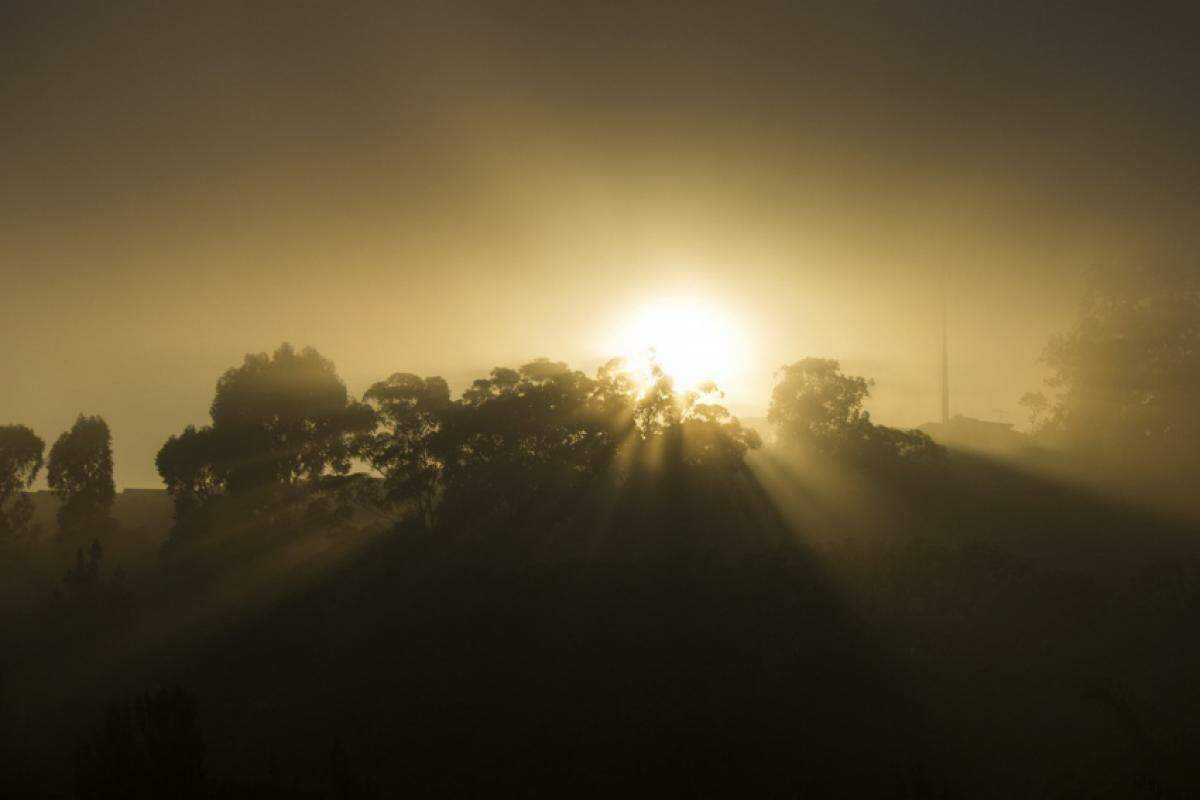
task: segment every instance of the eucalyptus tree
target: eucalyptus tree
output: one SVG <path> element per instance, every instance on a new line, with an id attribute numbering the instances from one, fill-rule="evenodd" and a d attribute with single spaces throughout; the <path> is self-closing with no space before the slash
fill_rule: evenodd
<path id="1" fill-rule="evenodd" d="M 374 412 L 369 406 L 352 400 L 333 363 L 311 347 L 298 351 L 286 342 L 272 353 L 247 354 L 240 366 L 231 368 L 219 377 L 210 410 L 211 424 L 203 427 L 189 426 L 166 441 L 155 458 L 157 468 L 175 502 L 177 528 L 200 522 L 214 500 L 225 495 L 240 497 L 252 504 L 268 502 L 280 489 L 317 490 L 327 474 L 344 475 L 352 469 L 360 437 L 375 426 Z"/>
<path id="2" fill-rule="evenodd" d="M 395 373 L 385 380 L 374 383 L 364 395 L 364 401 L 374 410 L 374 427 L 359 438 L 359 454 L 383 476 L 383 492 L 385 503 L 395 506 L 410 502 L 414 503 L 425 525 L 432 528 L 444 464 L 434 449 L 434 437 L 441 432 L 451 400 L 448 384 L 440 377 L 423 378 L 409 373 Z"/>
<path id="3" fill-rule="evenodd" d="M 921 431 L 891 428 L 873 423 L 869 412 L 862 407 L 873 385 L 872 380 L 859 376 L 844 375 L 837 360 L 810 357 L 783 367 L 773 390 L 768 411 L 768 420 L 776 429 L 778 442 L 786 447 L 801 447 L 820 454 L 859 461 L 882 462 L 900 460 L 912 462 L 940 461 L 945 451 Z"/>
<path id="4" fill-rule="evenodd" d="M 115 496 L 114 471 L 111 431 L 101 416 L 85 416 L 81 414 L 71 428 L 60 436 L 51 448 L 48 461 L 48 483 L 59 499 L 58 521 L 60 533 L 71 536 L 86 534 L 95 536 L 110 532 L 116 525 L 110 514 Z"/>
<path id="5" fill-rule="evenodd" d="M 22 425 L 0 425 L 0 542 L 18 537 L 25 532 L 33 513 L 33 504 L 26 492 L 32 485 L 43 465 L 45 443 L 30 429 Z"/>

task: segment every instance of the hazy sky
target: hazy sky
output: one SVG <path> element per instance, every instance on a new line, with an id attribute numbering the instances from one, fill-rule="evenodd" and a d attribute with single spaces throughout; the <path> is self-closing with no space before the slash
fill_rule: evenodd
<path id="1" fill-rule="evenodd" d="M 1048 334 L 1068 324 L 1088 266 L 1134 260 L 1191 234 L 1200 195 L 1200 75 L 1192 25 L 1181 15 L 1122 2 L 1066 12 L 1031 3 L 428 3 L 62 3 L 6 2 L 0 11 L 0 423 L 27 423 L 50 443 L 81 412 L 102 414 L 114 429 L 118 485 L 156 485 L 152 456 L 168 434 L 206 419 L 216 378 L 246 352 L 310 344 L 335 361 L 353 393 L 394 371 L 443 374 L 456 390 L 491 367 L 546 355 L 592 370 L 615 321 L 654 297 L 705 296 L 740 321 L 753 346 L 743 383 L 727 388 L 735 411 L 762 414 L 776 367 L 806 355 L 830 356 L 878 381 L 872 408 L 882 422 L 912 426 L 938 415 L 941 275 L 951 300 L 953 409 L 975 416 L 1019 422 L 1016 399 L 1041 380 L 1036 358 Z"/>

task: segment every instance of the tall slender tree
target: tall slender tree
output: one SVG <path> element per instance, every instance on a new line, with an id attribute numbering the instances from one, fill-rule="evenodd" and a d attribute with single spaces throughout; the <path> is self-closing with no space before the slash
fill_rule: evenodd
<path id="1" fill-rule="evenodd" d="M 115 495 L 113 472 L 112 437 L 107 423 L 100 416 L 85 416 L 81 414 L 70 430 L 60 436 L 51 449 L 48 462 L 48 483 L 61 502 L 58 514 L 60 533 L 70 536 L 85 534 L 95 536 L 110 532 L 116 525 L 110 514 Z"/>
<path id="2" fill-rule="evenodd" d="M 445 380 L 439 377 L 422 378 L 408 373 L 395 373 L 386 380 L 373 384 L 363 396 L 375 411 L 376 428 L 362 438 L 360 446 L 363 456 L 383 477 L 385 498 L 390 504 L 415 503 L 427 528 L 432 527 L 435 506 L 443 464 L 432 449 L 433 438 L 440 431 L 450 403 L 449 389 Z"/>
<path id="3" fill-rule="evenodd" d="M 24 491 L 31 487 L 43 464 L 44 442 L 30 428 L 20 425 L 0 425 L 0 543 L 19 537 L 26 531 L 33 512 L 33 503 Z"/>

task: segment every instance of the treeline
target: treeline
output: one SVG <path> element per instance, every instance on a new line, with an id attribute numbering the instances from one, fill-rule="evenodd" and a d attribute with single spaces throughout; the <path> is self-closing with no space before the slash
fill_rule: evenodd
<path id="1" fill-rule="evenodd" d="M 397 372 L 356 398 L 350 395 L 332 363 L 310 347 L 298 352 L 286 343 L 272 354 L 252 354 L 218 380 L 207 426 L 189 427 L 163 444 L 155 463 L 175 503 L 177 536 L 205 531 L 221 501 L 235 497 L 241 505 L 268 505 L 282 495 L 304 496 L 333 517 L 366 504 L 398 517 L 408 515 L 427 529 L 456 524 L 499 525 L 535 511 L 546 519 L 559 517 L 605 485 L 610 492 L 649 471 L 733 481 L 761 440 L 720 405 L 721 392 L 712 384 L 681 392 L 666 373 L 656 369 L 649 385 L 640 385 L 613 360 L 591 376 L 544 358 L 517 368 L 497 368 L 454 399 L 444 379 Z M 1150 476 L 1155 488 L 1185 483 L 1186 471 L 1200 464 L 1200 279 L 1189 270 L 1099 273 L 1093 278 L 1072 329 L 1051 339 L 1044 352 L 1050 392 L 1025 394 L 1035 443 L 1070 454 L 1084 470 L 1101 468 Z M 837 361 L 809 358 L 781 368 L 768 410 L 776 445 L 854 462 L 930 464 L 944 455 L 925 435 L 874 424 L 863 407 L 871 381 L 841 373 Z M 53 444 L 46 464 L 49 484 L 60 500 L 58 529 L 84 544 L 113 532 L 112 438 L 103 418 L 83 415 Z M 0 426 L 0 544 L 31 539 L 32 503 L 26 493 L 43 467 L 44 442 L 24 425 Z"/>
<path id="2" fill-rule="evenodd" d="M 721 394 L 713 384 L 681 392 L 661 369 L 655 368 L 650 385 L 640 386 L 614 359 L 589 376 L 560 362 L 539 359 L 515 369 L 497 368 L 453 399 L 443 378 L 397 373 L 371 386 L 360 399 L 351 398 L 331 363 L 310 347 L 298 352 L 285 343 L 271 355 L 251 355 L 220 378 L 211 408 L 212 424 L 171 437 L 158 454 L 157 467 L 176 503 L 177 535 L 194 535 L 211 523 L 213 508 L 227 498 L 260 506 L 301 487 L 308 498 L 323 497 L 337 514 L 350 514 L 350 505 L 365 502 L 432 530 L 441 527 L 502 528 L 516 521 L 553 525 L 611 493 L 641 482 L 679 480 L 715 487 L 744 477 L 746 453 L 761 446 L 759 434 L 743 425 L 719 402 Z M 938 460 L 943 453 L 925 434 L 876 426 L 862 407 L 870 385 L 865 379 L 842 375 L 835 360 L 805 359 L 784 369 L 771 401 L 770 417 L 784 442 L 856 459 Z M 356 465 L 370 466 L 370 472 L 351 472 Z"/>
<path id="3" fill-rule="evenodd" d="M 734 531 L 762 530 L 754 518 L 770 512 L 745 457 L 764 443 L 724 407 L 716 385 L 681 390 L 657 367 L 648 384 L 639 383 L 614 359 L 590 375 L 543 358 L 516 368 L 496 368 L 453 399 L 445 379 L 397 373 L 372 385 L 358 399 L 349 393 L 332 362 L 316 351 L 283 345 L 271 354 L 252 354 L 219 377 L 210 410 L 211 423 L 170 437 L 157 454 L 156 465 L 174 503 L 174 519 L 167 545 L 183 553 L 204 551 L 216 530 L 220 541 L 243 539 L 262 549 L 288 541 L 303 530 L 361 529 L 366 516 L 372 524 L 475 536 L 502 545 L 505 532 L 518 532 L 527 540 L 556 536 L 568 527 L 581 545 L 590 534 L 618 531 L 609 544 L 647 542 L 673 531 L 708 531 L 716 540 Z M 59 502 L 54 552 L 61 578 L 55 591 L 75 605 L 124 607 L 126 562 L 114 515 L 112 436 L 103 418 L 82 415 L 49 451 L 34 432 L 19 424 L 0 428 L 0 553 L 20 554 L 41 537 L 28 491 L 44 467 Z M 924 434 L 876 425 L 863 408 L 871 382 L 842 374 L 836 361 L 808 358 L 784 368 L 770 403 L 777 444 L 864 463 L 925 464 L 939 462 L 945 453 Z M 235 556 L 209 548 L 201 560 L 219 572 Z"/>

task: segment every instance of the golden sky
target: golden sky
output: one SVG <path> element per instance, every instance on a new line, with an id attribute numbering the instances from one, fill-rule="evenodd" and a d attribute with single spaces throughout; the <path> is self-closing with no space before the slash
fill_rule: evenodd
<path id="1" fill-rule="evenodd" d="M 1197 207 L 1200 70 L 1184 20 L 1115 5 L 1068 12 L 1033 3 L 603 3 L 16 3 L 0 11 L 0 313 L 0 421 L 29 424 L 49 443 L 81 412 L 103 414 L 114 430 L 118 485 L 156 485 L 152 456 L 168 434 L 204 420 L 217 376 L 249 351 L 269 351 L 285 339 L 330 356 L 355 394 L 395 370 L 444 375 L 456 390 L 491 367 L 546 355 L 592 370 L 621 319 L 656 298 L 699 297 L 736 321 L 747 343 L 743 379 L 725 389 L 735 412 L 762 414 L 776 367 L 808 355 L 840 358 L 848 370 L 877 378 L 872 409 L 885 424 L 916 425 L 938 415 L 941 285 L 950 301 L 954 411 L 1019 423 L 1018 396 L 1040 383 L 1036 358 L 1048 334 L 1068 324 L 1088 267 L 1144 257 L 1189 235 Z"/>

